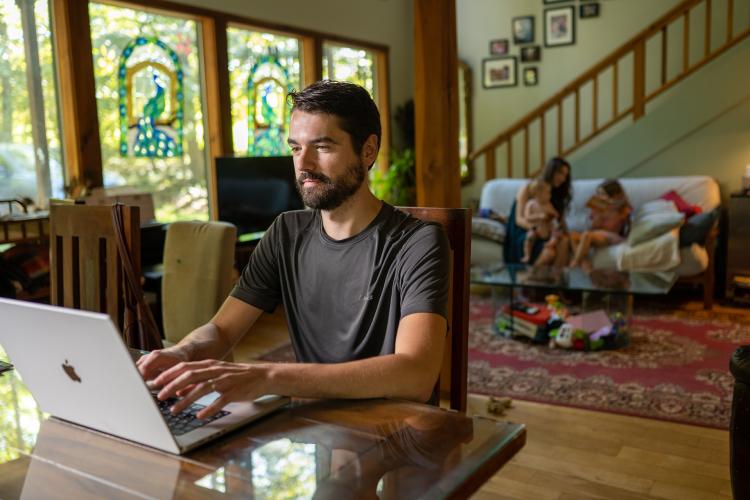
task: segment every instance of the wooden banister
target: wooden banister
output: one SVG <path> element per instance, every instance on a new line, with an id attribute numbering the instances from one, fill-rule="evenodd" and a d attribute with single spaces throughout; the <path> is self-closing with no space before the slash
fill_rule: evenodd
<path id="1" fill-rule="evenodd" d="M 750 27 L 734 34 L 734 0 L 728 0 L 726 11 L 726 41 L 718 47 L 711 47 L 714 2 L 710 0 L 685 0 L 648 26 L 502 132 L 468 155 L 469 161 L 485 156 L 485 179 L 491 179 L 497 175 L 496 148 L 505 147 L 507 177 L 513 177 L 515 173 L 521 173 L 526 177 L 537 174 L 546 160 L 546 140 L 551 128 L 546 126 L 547 114 L 555 115 L 556 128 L 554 132 L 557 144 L 553 150 L 561 157 L 576 150 L 630 114 L 635 122 L 646 114 L 648 102 L 750 35 Z M 679 73 L 670 77 L 667 62 L 669 51 L 668 29 L 671 24 L 682 22 L 683 34 L 681 40 L 672 42 L 682 45 L 682 66 Z M 619 109 L 620 77 L 619 66 L 627 56 L 632 56 L 633 78 L 632 87 L 622 89 L 631 92 L 632 104 L 626 109 Z M 654 89 L 647 88 L 649 66 L 647 62 L 647 43 L 654 36 L 660 37 L 661 47 L 661 64 L 653 65 L 659 72 L 657 79 L 659 85 Z M 599 79 L 607 73 L 611 73 L 611 118 L 602 124 L 599 109 L 607 109 L 598 102 L 601 96 Z M 590 133 L 581 134 L 582 88 L 592 84 L 591 101 L 592 111 Z M 702 38 L 691 37 L 691 11 L 701 5 L 705 6 Z M 522 168 L 514 169 L 513 140 L 519 134 L 523 134 Z M 690 63 L 690 45 L 701 43 L 705 46 L 701 58 Z M 539 129 L 538 144 L 534 145 L 530 142 L 529 131 L 537 121 Z M 573 115 L 566 120 L 563 103 L 570 97 L 573 101 Z M 532 170 L 530 158 L 534 149 L 539 152 L 539 164 Z M 572 139 L 572 144 L 565 146 L 564 138 Z M 565 126 L 575 127 L 569 133 L 565 133 Z"/>

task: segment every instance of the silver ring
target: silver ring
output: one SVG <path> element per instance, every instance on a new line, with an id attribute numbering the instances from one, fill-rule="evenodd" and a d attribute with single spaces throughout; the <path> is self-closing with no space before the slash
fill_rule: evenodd
<path id="1" fill-rule="evenodd" d="M 210 379 L 210 384 L 212 391 L 216 392 L 217 391 L 216 382 L 212 379 L 211 381 Z"/>

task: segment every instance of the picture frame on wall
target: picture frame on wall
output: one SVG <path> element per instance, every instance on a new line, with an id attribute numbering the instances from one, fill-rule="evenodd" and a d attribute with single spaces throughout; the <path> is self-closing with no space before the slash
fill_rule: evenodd
<path id="1" fill-rule="evenodd" d="M 574 6 L 566 6 L 564 7 L 549 8 L 544 10 L 544 43 L 545 47 L 555 47 L 575 44 L 575 11 Z"/>
<path id="2" fill-rule="evenodd" d="M 507 55 L 509 50 L 509 39 L 496 39 L 489 42 L 489 51 L 491 55 Z"/>
<path id="3" fill-rule="evenodd" d="M 517 44 L 533 43 L 535 38 L 534 27 L 534 16 L 520 16 L 512 18 L 511 26 L 513 37 L 513 42 Z"/>
<path id="4" fill-rule="evenodd" d="M 512 87 L 518 85 L 517 76 L 517 58 L 514 56 L 507 56 L 505 57 L 500 57 L 483 59 L 482 64 L 482 82 L 485 89 Z"/>
<path id="5" fill-rule="evenodd" d="M 523 68 L 523 81 L 525 86 L 534 86 L 538 84 L 538 67 L 527 67 Z"/>
<path id="6" fill-rule="evenodd" d="M 520 52 L 520 62 L 539 62 L 541 59 L 541 47 L 538 45 L 530 45 L 528 46 L 521 47 Z"/>
<path id="7" fill-rule="evenodd" d="M 579 18 L 583 19 L 599 17 L 600 13 L 600 4 L 597 2 L 591 2 L 589 3 L 581 3 L 579 6 Z"/>

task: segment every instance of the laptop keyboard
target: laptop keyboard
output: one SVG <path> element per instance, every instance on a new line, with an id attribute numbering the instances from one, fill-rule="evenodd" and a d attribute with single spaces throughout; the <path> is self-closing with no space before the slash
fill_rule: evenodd
<path id="1" fill-rule="evenodd" d="M 164 419 L 173 435 L 181 435 L 201 427 L 213 421 L 230 414 L 231 413 L 223 410 L 218 412 L 208 419 L 197 419 L 196 414 L 206 406 L 198 404 L 193 404 L 178 414 L 174 415 L 170 412 L 170 408 L 179 400 L 176 398 L 170 398 L 162 401 L 157 399 L 155 394 L 154 399 Z"/>

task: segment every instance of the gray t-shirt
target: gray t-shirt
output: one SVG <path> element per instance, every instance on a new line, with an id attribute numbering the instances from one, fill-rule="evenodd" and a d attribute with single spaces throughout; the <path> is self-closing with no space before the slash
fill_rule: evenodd
<path id="1" fill-rule="evenodd" d="M 437 313 L 447 318 L 447 301 L 449 282 L 449 243 L 441 225 L 421 221 L 383 202 L 381 210 L 371 224 L 360 233 L 348 239 L 337 241 L 325 235 L 319 210 L 307 210 L 287 212 L 278 217 L 253 252 L 249 262 L 231 296 L 271 313 L 280 301 L 285 307 L 293 347 L 298 361 L 328 363 L 347 361 L 394 353 L 397 328 L 402 317 L 419 312 Z"/>

